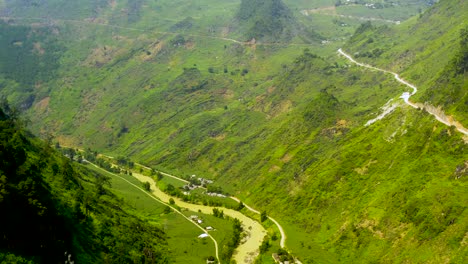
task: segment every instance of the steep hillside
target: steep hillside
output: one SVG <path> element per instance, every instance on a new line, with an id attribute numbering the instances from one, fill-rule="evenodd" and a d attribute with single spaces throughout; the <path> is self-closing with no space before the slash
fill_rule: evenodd
<path id="1" fill-rule="evenodd" d="M 467 1 L 446 0 L 448 1 L 441 1 L 432 8 L 404 24 L 394 27 L 376 27 L 369 23 L 361 26 L 356 35 L 352 38 L 347 47 L 350 51 L 354 52 L 356 57 L 364 61 L 402 74 L 402 76 L 419 87 L 420 91 L 414 98 L 422 103 L 427 102 L 435 106 L 441 106 L 448 114 L 452 114 L 463 123 L 468 123 L 468 118 L 466 109 L 466 75 L 463 71 L 466 49 L 466 33 L 467 27 L 464 21 L 468 21 L 468 13 L 459 11 L 468 9 Z"/>
<path id="2" fill-rule="evenodd" d="M 128 207 L 104 186 L 109 181 L 105 177 L 74 166 L 69 159 L 58 154 L 47 145 L 34 138 L 21 128 L 22 123 L 16 119 L 15 113 L 3 104 L 0 113 L 0 209 L 2 213 L 0 220 L 0 262 L 5 263 L 66 263 L 76 262 L 81 263 L 102 263 L 106 261 L 124 263 L 169 263 L 165 233 L 157 227 L 142 220 L 128 212 Z"/>
<path id="3" fill-rule="evenodd" d="M 297 9 L 289 9 L 280 1 L 162 1 L 136 1 L 135 13 L 126 13 L 128 1 L 116 1 L 116 7 L 103 8 L 94 20 L 89 12 L 79 22 L 62 19 L 40 20 L 31 25 L 20 19 L 6 19 L 4 34 L 8 40 L 22 36 L 23 47 L 9 41 L 3 42 L 7 54 L 26 54 L 36 41 L 60 48 L 51 61 L 57 61 L 40 70 L 53 73 L 48 80 L 45 73 L 34 75 L 34 82 L 5 70 L 2 76 L 1 93 L 17 103 L 13 91 L 20 90 L 21 82 L 30 85 L 26 92 L 35 95 L 27 112 L 33 131 L 68 146 L 89 147 L 112 156 L 126 156 L 145 165 L 184 176 L 195 174 L 214 179 L 222 188 L 279 220 L 287 232 L 286 247 L 304 263 L 407 263 L 462 263 L 466 257 L 468 226 L 466 185 L 468 148 L 465 140 L 454 128 L 443 125 L 426 112 L 408 107 L 399 97 L 408 88 L 395 81 L 391 75 L 358 67 L 335 53 L 346 35 L 353 30 L 352 18 L 339 16 L 325 19 L 318 14 L 297 20 L 299 7 L 311 1 L 294 1 Z M 362 25 L 344 48 L 360 61 L 397 72 L 421 89 L 411 100 L 430 100 L 461 120 L 466 117 L 466 32 L 461 22 L 466 21 L 466 1 L 449 0 L 440 2 L 419 16 L 398 25 L 377 26 L 368 22 Z M 329 40 L 308 45 L 309 35 L 301 33 L 300 22 L 308 21 L 322 26 L 318 32 L 328 32 Z M 381 120 L 365 125 L 391 106 L 394 111 Z M 41 35 L 49 29 L 58 41 Z M 238 28 L 229 27 L 236 18 L 240 24 Z M 359 11 L 366 14 L 368 8 L 360 4 Z M 32 54 L 27 61 L 35 62 L 37 54 Z M 388 20 L 395 10 L 388 7 Z M 136 18 L 129 19 L 128 14 L 137 14 Z M 254 38 L 257 42 L 243 43 Z"/>

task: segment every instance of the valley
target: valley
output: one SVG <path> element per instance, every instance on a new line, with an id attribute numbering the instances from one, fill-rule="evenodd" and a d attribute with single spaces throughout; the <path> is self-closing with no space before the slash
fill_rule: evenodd
<path id="1" fill-rule="evenodd" d="M 264 227 L 254 219 L 247 216 L 238 211 L 226 208 L 222 209 L 224 215 L 241 221 L 245 235 L 241 244 L 237 247 L 233 258 L 239 263 L 251 263 L 255 259 L 258 249 L 267 233 Z M 171 196 L 164 192 L 155 184 L 155 180 L 151 177 L 132 171 L 131 176 L 141 182 L 149 182 L 151 192 L 157 199 L 151 196 L 155 201 L 170 207 L 175 212 L 179 213 L 188 221 L 200 228 L 205 233 L 205 229 L 190 219 L 188 215 L 198 212 L 206 215 L 210 215 L 216 207 L 207 206 L 198 204 L 189 203 L 185 202 L 179 198 Z M 142 188 L 135 184 L 116 174 L 107 171 L 95 164 L 85 160 L 85 164 L 88 163 L 102 171 L 111 175 L 119 178 L 143 192 L 147 194 Z M 268 218 L 277 226 L 281 237 L 279 243 L 281 248 L 285 248 L 286 235 L 280 224 L 269 215 Z M 188 184 L 190 182 L 175 176 L 161 172 L 157 172 L 166 177 L 170 177 L 184 183 Z M 212 236 L 208 236 L 214 241 L 216 252 L 216 258 L 219 259 L 219 245 Z M 260 215 L 260 212 L 245 204 L 245 208 L 254 213 Z M 231 196 L 224 199 L 232 199 L 238 203 L 242 202 L 237 198 Z M 153 169 L 140 164 L 135 164 L 149 171 Z M 171 198 L 179 208 L 174 208 L 170 202 Z M 107 158 L 114 160 L 112 157 L 104 156 Z M 126 168 L 119 168 L 124 171 Z"/>
<path id="2" fill-rule="evenodd" d="M 13 212 L 0 234 L 0 262 L 8 258 L 47 264 L 49 252 L 68 251 L 67 262 L 86 263 L 272 263 L 287 261 L 301 263 L 464 263 L 468 252 L 468 197 L 466 193 L 468 170 L 468 53 L 467 2 L 462 0 L 390 0 L 376 1 L 236 0 L 232 1 L 142 0 L 0 1 L 0 153 L 5 160 L 0 168 L 0 207 Z M 59 242 L 45 241 L 48 252 L 36 249 L 42 242 L 39 235 L 32 238 L 30 251 L 15 240 L 7 228 L 21 212 L 14 209 L 15 197 L 27 197 L 22 186 L 34 186 L 33 200 L 17 199 L 37 219 L 39 231 L 49 227 L 44 219 L 65 223 L 54 233 Z M 40 209 L 42 202 L 52 209 L 46 218 Z M 34 177 L 25 177 L 25 171 L 37 171 Z M 24 151 L 27 162 L 21 163 Z"/>

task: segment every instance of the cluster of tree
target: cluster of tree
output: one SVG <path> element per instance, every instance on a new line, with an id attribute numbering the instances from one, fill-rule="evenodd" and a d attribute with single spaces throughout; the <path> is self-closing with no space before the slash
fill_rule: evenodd
<path id="1" fill-rule="evenodd" d="M 104 169 L 110 172 L 115 173 L 121 173 L 122 170 L 118 167 L 117 166 L 113 166 L 113 164 L 106 160 L 102 158 L 98 158 L 95 160 L 95 164 Z"/>
<path id="2" fill-rule="evenodd" d="M 88 161 L 95 163 L 95 162 L 97 158 L 97 153 L 96 151 L 92 151 L 92 150 L 88 148 L 88 149 L 85 150 L 83 154 L 84 159 L 86 159 Z"/>
<path id="3" fill-rule="evenodd" d="M 262 254 L 263 254 L 267 252 L 270 248 L 272 246 L 268 237 L 266 236 L 262 242 L 262 245 L 261 243 L 259 250 L 261 255 Z"/>
<path id="4" fill-rule="evenodd" d="M 241 237 L 243 229 L 240 221 L 236 218 L 235 218 L 231 221 L 233 221 L 233 233 L 232 238 L 223 248 L 221 252 L 220 258 L 225 262 L 229 262 L 233 254 L 235 249 L 239 244 L 241 240 Z"/>
<path id="5" fill-rule="evenodd" d="M 207 188 L 207 192 L 210 193 L 215 193 L 224 194 L 224 192 L 222 188 L 223 187 L 212 185 L 208 185 Z"/>
<path id="6" fill-rule="evenodd" d="M 360 57 L 375 58 L 379 57 L 384 51 L 384 50 L 380 48 L 376 48 L 371 51 L 366 51 L 355 55 L 357 56 L 354 57 L 358 58 Z"/>
<path id="7" fill-rule="evenodd" d="M 116 160 L 118 165 L 122 167 L 128 168 L 129 169 L 133 169 L 135 164 L 134 163 L 134 162 L 125 157 L 118 157 Z"/>
<path id="8" fill-rule="evenodd" d="M 223 219 L 224 218 L 224 214 L 223 210 L 221 210 L 217 208 L 213 208 L 213 216 Z"/>
<path id="9" fill-rule="evenodd" d="M 268 215 L 267 215 L 266 211 L 262 211 L 260 217 L 261 222 L 263 222 L 267 220 L 268 219 Z"/>
<path id="10" fill-rule="evenodd" d="M 143 187 L 146 191 L 150 191 L 151 190 L 151 186 L 149 182 L 144 182 L 142 186 L 143 186 Z"/>
<path id="11" fill-rule="evenodd" d="M 280 248 L 277 253 L 281 262 L 289 261 L 290 263 L 294 263 L 294 258 L 284 249 Z"/>
<path id="12" fill-rule="evenodd" d="M 105 188 L 108 178 L 79 165 L 73 164 L 71 160 L 58 153 L 47 144 L 33 137 L 21 127 L 21 123 L 11 113 L 0 108 L 0 213 L 0 259 L 9 263 L 61 263 L 70 259 L 78 263 L 169 263 L 167 252 L 167 245 L 164 232 L 155 226 L 145 222 L 126 212 L 124 203 Z"/>

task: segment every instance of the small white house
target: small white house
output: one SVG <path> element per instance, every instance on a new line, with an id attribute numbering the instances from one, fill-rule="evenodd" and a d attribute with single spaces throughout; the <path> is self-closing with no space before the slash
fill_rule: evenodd
<path id="1" fill-rule="evenodd" d="M 197 220 L 198 224 L 200 224 L 204 222 L 200 219 Z"/>
<path id="2" fill-rule="evenodd" d="M 200 235 L 199 234 L 198 238 L 205 238 L 209 236 L 207 233 L 204 233 Z"/>
<path id="3" fill-rule="evenodd" d="M 214 230 L 213 227 L 209 226 L 208 225 L 205 229 L 208 231 L 210 231 Z"/>

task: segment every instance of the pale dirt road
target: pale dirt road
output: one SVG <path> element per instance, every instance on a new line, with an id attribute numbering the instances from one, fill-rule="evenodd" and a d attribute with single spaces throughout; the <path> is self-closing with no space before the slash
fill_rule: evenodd
<path id="1" fill-rule="evenodd" d="M 244 230 L 248 233 L 247 238 L 242 241 L 246 241 L 240 244 L 236 249 L 236 251 L 233 257 L 237 263 L 253 263 L 253 262 L 258 254 L 258 250 L 264 238 L 267 233 L 265 229 L 261 224 L 237 211 L 231 209 L 221 208 L 224 212 L 225 215 L 239 219 L 242 223 Z M 169 203 L 170 198 L 174 199 L 176 205 L 182 208 L 186 208 L 192 211 L 196 212 L 200 211 L 205 214 L 212 214 L 215 207 L 206 206 L 187 203 L 178 198 L 170 196 L 159 189 L 152 178 L 138 173 L 133 173 L 133 177 L 134 177 L 142 182 L 149 182 L 150 184 L 152 193 L 164 203 Z"/>
<path id="2" fill-rule="evenodd" d="M 269 216 L 268 217 L 278 228 L 280 232 L 281 236 L 280 244 L 281 248 L 285 247 L 286 238 L 286 234 L 282 226 L 273 218 Z M 160 171 L 157 171 L 160 173 L 165 176 L 173 178 L 186 183 L 190 182 L 186 180 L 176 176 Z M 261 214 L 259 211 L 254 209 L 248 205 L 244 203 L 244 206 L 249 210 L 257 214 Z M 149 170 L 151 170 L 152 169 L 144 165 L 138 163 L 134 163 L 137 165 Z M 237 197 L 231 196 L 229 197 L 239 203 L 242 202 Z"/>
<path id="3" fill-rule="evenodd" d="M 438 121 L 448 126 L 455 126 L 457 130 L 466 136 L 468 136 L 468 129 L 464 127 L 461 123 L 457 121 L 452 117 L 446 115 L 440 107 L 435 107 L 429 104 L 415 103 L 409 100 L 412 95 L 416 94 L 418 90 L 416 86 L 408 82 L 403 79 L 396 73 L 386 70 L 382 69 L 366 64 L 358 62 L 352 58 L 349 54 L 345 53 L 342 49 L 339 49 L 338 52 L 352 62 L 357 65 L 374 70 L 386 73 L 392 74 L 397 81 L 402 84 L 409 87 L 414 91 L 410 92 L 405 92 L 400 96 L 404 101 L 408 105 L 414 108 L 419 109 L 419 108 L 424 109 L 430 114 L 434 116 Z M 466 138 L 464 142 L 467 142 Z"/>
<path id="4" fill-rule="evenodd" d="M 88 163 L 102 171 L 119 178 L 138 189 L 142 192 L 144 193 L 154 200 L 171 208 L 172 210 L 180 215 L 200 229 L 203 233 L 207 233 L 210 238 L 214 242 L 216 258 L 219 260 L 219 250 L 217 241 L 210 234 L 206 232 L 204 228 L 184 215 L 174 207 L 168 203 L 169 200 L 166 202 L 156 198 L 150 194 L 140 187 L 129 181 L 123 177 L 114 173 L 112 173 L 108 171 L 101 168 L 95 164 L 88 161 L 85 161 Z M 150 183 L 152 192 L 154 193 L 154 190 L 159 190 L 155 184 L 154 181 L 147 181 Z"/>

